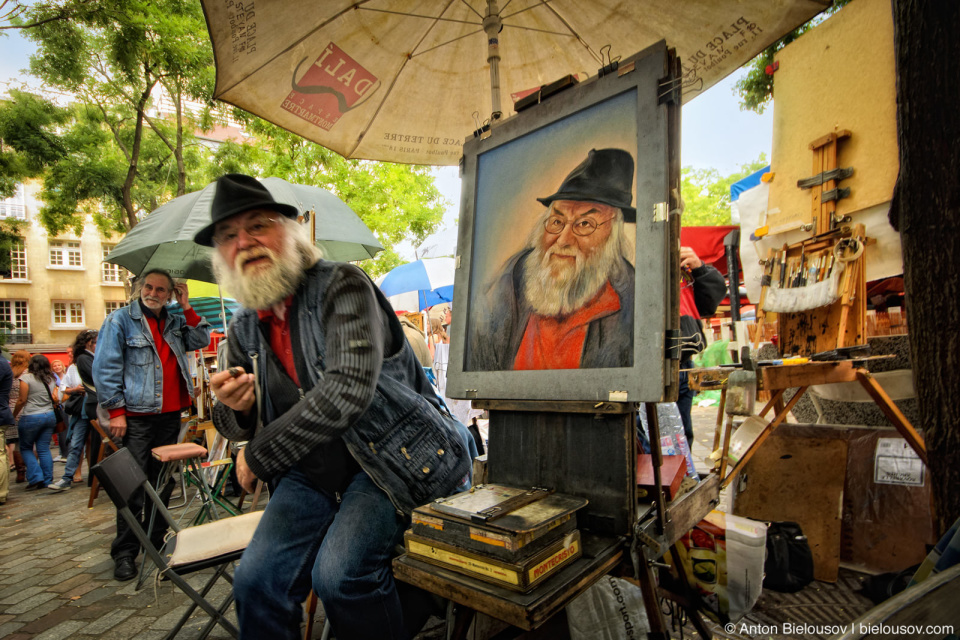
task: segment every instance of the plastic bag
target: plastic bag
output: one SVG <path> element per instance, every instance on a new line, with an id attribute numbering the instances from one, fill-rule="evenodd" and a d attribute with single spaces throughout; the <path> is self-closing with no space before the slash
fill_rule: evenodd
<path id="1" fill-rule="evenodd" d="M 699 368 L 712 367 L 732 363 L 732 357 L 729 351 L 729 346 L 730 340 L 717 340 L 709 345 L 704 351 L 694 357 L 694 363 Z"/>
<path id="2" fill-rule="evenodd" d="M 687 475 L 692 478 L 699 480 L 690 448 L 686 438 L 681 416 L 676 403 L 657 403 L 657 409 L 658 421 L 661 439 L 661 450 L 663 455 L 683 455 L 686 461 Z M 649 453 L 649 429 L 647 423 L 645 404 L 641 403 L 639 413 L 638 433 L 645 453 Z"/>
<path id="3" fill-rule="evenodd" d="M 685 571 L 692 587 L 696 589 L 707 608 L 705 614 L 723 624 L 736 621 L 751 610 L 759 597 L 762 589 L 767 528 L 765 523 L 723 513 L 715 510 L 681 538 L 677 547 L 680 558 L 671 558 L 670 562 L 676 569 L 678 560 Z"/>
<path id="4" fill-rule="evenodd" d="M 607 575 L 566 606 L 569 631 L 571 640 L 621 640 L 646 638 L 650 628 L 643 601 L 642 593 L 639 587 L 625 580 Z"/>
<path id="5" fill-rule="evenodd" d="M 786 593 L 793 593 L 802 589 L 814 580 L 812 551 L 800 525 L 795 522 L 770 522 L 766 540 L 767 557 L 764 567 L 765 576 L 763 582 L 764 588 Z"/>

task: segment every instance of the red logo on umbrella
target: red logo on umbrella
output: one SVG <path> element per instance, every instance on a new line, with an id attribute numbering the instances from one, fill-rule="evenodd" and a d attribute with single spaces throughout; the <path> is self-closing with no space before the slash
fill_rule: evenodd
<path id="1" fill-rule="evenodd" d="M 283 109 L 325 130 L 330 130 L 343 114 L 359 106 L 379 89 L 379 80 L 333 43 L 330 43 L 316 60 L 297 81 L 298 76 L 307 58 L 302 59 L 295 68 L 291 81 L 292 90 L 281 105 Z"/>

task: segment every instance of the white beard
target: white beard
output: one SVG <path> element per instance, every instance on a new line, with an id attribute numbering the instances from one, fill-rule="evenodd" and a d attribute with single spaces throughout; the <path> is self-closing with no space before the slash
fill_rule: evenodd
<path id="1" fill-rule="evenodd" d="M 526 300 L 536 314 L 549 317 L 569 315 L 587 304 L 611 278 L 620 274 L 623 268 L 621 247 L 622 222 L 616 221 L 615 226 L 602 249 L 588 257 L 575 247 L 575 265 L 562 267 L 555 276 L 550 264 L 553 253 L 571 255 L 566 251 L 559 250 L 555 244 L 545 251 L 539 238 L 532 244 L 532 252 L 525 258 L 523 287 Z"/>
<path id="2" fill-rule="evenodd" d="M 233 265 L 228 264 L 218 251 L 212 253 L 212 262 L 214 273 L 221 286 L 225 289 L 245 307 L 258 310 L 268 309 L 294 293 L 302 280 L 304 269 L 314 263 L 317 256 L 308 255 L 294 234 L 288 232 L 284 238 L 282 254 L 278 256 L 265 247 L 258 247 L 237 253 Z M 243 262 L 257 256 L 266 256 L 272 264 L 264 268 L 256 268 L 252 274 L 243 273 Z"/>

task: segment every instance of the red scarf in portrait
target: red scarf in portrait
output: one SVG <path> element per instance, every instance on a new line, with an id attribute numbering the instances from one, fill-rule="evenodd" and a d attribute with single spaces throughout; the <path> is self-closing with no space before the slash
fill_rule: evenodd
<path id="1" fill-rule="evenodd" d="M 589 323 L 612 314 L 620 310 L 620 302 L 619 297 L 608 281 L 598 294 L 583 307 L 567 317 L 550 317 L 533 314 L 529 319 L 514 363 L 514 370 L 574 369 L 579 368 Z"/>

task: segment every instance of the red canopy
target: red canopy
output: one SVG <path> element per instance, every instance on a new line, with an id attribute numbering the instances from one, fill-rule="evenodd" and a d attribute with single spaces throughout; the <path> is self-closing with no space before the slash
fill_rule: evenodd
<path id="1" fill-rule="evenodd" d="M 702 261 L 715 267 L 726 277 L 727 267 L 724 251 L 723 240 L 729 232 L 740 227 L 729 225 L 727 226 L 694 226 L 681 228 L 681 246 L 691 247 Z"/>

